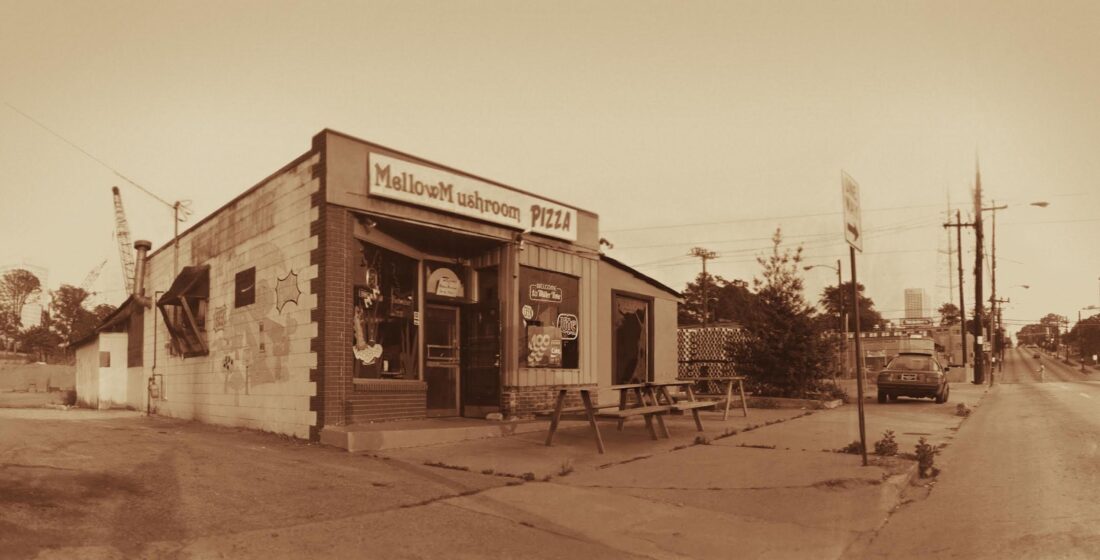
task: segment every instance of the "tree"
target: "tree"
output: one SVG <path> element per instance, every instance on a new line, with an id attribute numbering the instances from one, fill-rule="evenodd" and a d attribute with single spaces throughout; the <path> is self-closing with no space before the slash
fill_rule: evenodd
<path id="1" fill-rule="evenodd" d="M 83 307 L 83 302 L 90 294 L 81 288 L 66 284 L 62 284 L 58 289 L 51 292 L 51 302 L 49 306 L 49 312 L 52 319 L 53 329 L 60 337 L 63 343 L 67 344 L 77 340 L 90 333 L 97 325 L 94 314 Z"/>
<path id="2" fill-rule="evenodd" d="M 958 306 L 952 303 L 948 302 L 941 305 L 938 310 L 940 317 L 940 326 L 948 326 L 958 324 L 960 321 L 960 315 Z"/>
<path id="3" fill-rule="evenodd" d="M 755 299 L 754 294 L 750 291 L 747 283 L 739 279 L 727 280 L 720 276 L 704 275 L 700 273 L 694 282 L 688 283 L 683 293 L 684 303 L 679 306 L 678 321 L 680 325 L 702 324 L 702 288 L 705 281 L 707 285 L 708 310 L 711 322 L 740 322 L 740 318 L 751 312 L 751 307 Z"/>
<path id="4" fill-rule="evenodd" d="M 21 315 L 23 307 L 31 296 L 41 292 L 41 282 L 34 274 L 24 269 L 13 269 L 5 273 L 0 279 L 0 311 L 5 311 Z"/>
<path id="5" fill-rule="evenodd" d="M 0 309 L 0 339 L 9 340 L 13 339 L 18 335 L 21 325 L 21 319 L 19 315 L 12 311 L 4 309 Z"/>
<path id="6" fill-rule="evenodd" d="M 813 309 L 803 298 L 803 283 L 799 274 L 802 248 L 781 250 L 782 239 L 781 231 L 777 229 L 772 239 L 773 243 L 772 254 L 766 258 L 758 256 L 763 278 L 754 278 L 755 302 L 751 311 L 740 321 L 748 336 L 731 343 L 731 354 L 740 371 L 750 379 L 750 385 L 757 394 L 784 397 L 805 397 L 823 390 L 822 380 L 832 368 L 834 349 L 814 323 Z"/>
<path id="7" fill-rule="evenodd" d="M 58 353 L 62 340 L 59 335 L 44 324 L 42 324 L 26 329 L 20 333 L 17 339 L 21 351 L 27 353 L 34 355 L 38 361 L 46 362 L 52 356 Z"/>
<path id="8" fill-rule="evenodd" d="M 821 306 L 825 309 L 825 313 L 835 317 L 840 313 L 841 301 L 845 302 L 843 312 L 847 315 L 846 328 L 847 332 L 855 332 L 855 323 L 851 318 L 851 281 L 840 284 L 840 288 L 831 285 L 824 288 L 819 301 Z M 859 298 L 859 313 L 861 330 L 870 330 L 876 325 L 882 324 L 883 319 L 880 313 L 874 309 L 874 303 L 871 298 L 864 296 L 864 286 L 858 282 L 856 286 Z"/>

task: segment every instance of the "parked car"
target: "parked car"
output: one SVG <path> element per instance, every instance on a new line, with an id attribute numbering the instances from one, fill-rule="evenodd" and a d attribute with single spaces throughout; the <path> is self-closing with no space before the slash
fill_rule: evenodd
<path id="1" fill-rule="evenodd" d="M 948 401 L 950 388 L 946 377 L 949 367 L 941 366 L 937 359 L 930 353 L 912 352 L 901 352 L 878 374 L 878 403 L 884 403 L 888 400 L 895 400 L 900 396 L 924 398 L 933 398 L 938 403 L 944 403 Z"/>

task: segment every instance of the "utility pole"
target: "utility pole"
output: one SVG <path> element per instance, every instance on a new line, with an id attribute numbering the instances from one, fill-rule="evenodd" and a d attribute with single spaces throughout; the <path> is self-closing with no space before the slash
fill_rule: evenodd
<path id="1" fill-rule="evenodd" d="M 709 320 L 709 310 L 708 291 L 709 277 L 707 276 L 706 267 L 707 260 L 718 258 L 718 253 L 699 247 L 695 247 L 690 250 L 689 256 L 701 258 L 702 262 L 702 268 L 703 276 L 702 280 L 703 318 L 702 325 L 706 327 Z"/>
<path id="2" fill-rule="evenodd" d="M 974 207 L 975 211 L 974 224 L 976 235 L 975 280 L 975 300 L 976 304 L 975 317 L 975 323 L 978 329 L 978 333 L 975 338 L 974 383 L 979 385 L 984 383 L 984 354 L 983 350 L 984 306 L 985 301 L 983 297 L 983 252 L 984 236 L 982 218 L 980 168 L 976 168 L 976 182 L 974 198 Z"/>
<path id="3" fill-rule="evenodd" d="M 972 227 L 974 224 L 965 224 L 961 222 L 961 212 L 956 209 L 956 222 L 953 224 L 949 222 L 943 224 L 944 228 L 955 228 L 957 240 L 956 245 L 958 252 L 959 301 L 959 313 L 961 337 L 962 361 L 962 365 L 965 371 L 967 363 L 967 346 L 965 302 L 964 289 L 964 280 L 963 257 L 961 238 L 961 232 L 963 227 Z"/>

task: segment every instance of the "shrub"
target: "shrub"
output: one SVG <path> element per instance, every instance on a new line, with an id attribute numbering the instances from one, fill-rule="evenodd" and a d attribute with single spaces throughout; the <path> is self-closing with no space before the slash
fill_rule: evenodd
<path id="1" fill-rule="evenodd" d="M 934 468 L 934 457 L 939 451 L 926 442 L 926 438 L 921 437 L 915 449 L 915 454 L 918 462 L 919 474 L 921 478 L 928 478 L 936 475 L 937 469 Z"/>
<path id="2" fill-rule="evenodd" d="M 898 445 L 895 439 L 894 432 L 891 430 L 886 430 L 883 434 L 883 438 L 874 444 L 875 454 L 881 456 L 893 456 L 897 454 L 898 450 Z"/>
<path id="3" fill-rule="evenodd" d="M 839 453 L 856 454 L 862 454 L 863 448 L 861 443 L 859 440 L 854 440 L 845 447 L 835 451 Z"/>

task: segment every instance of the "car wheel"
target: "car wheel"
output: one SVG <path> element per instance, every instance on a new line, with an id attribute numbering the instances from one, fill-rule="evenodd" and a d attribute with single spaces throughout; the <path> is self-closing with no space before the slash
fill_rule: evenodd
<path id="1" fill-rule="evenodd" d="M 887 399 L 887 395 L 885 393 L 880 390 L 877 395 L 877 400 L 879 404 L 883 404 L 886 403 Z"/>
<path id="2" fill-rule="evenodd" d="M 948 401 L 949 395 L 949 387 L 945 386 L 941 392 L 935 396 L 935 400 L 937 404 L 942 404 Z"/>

